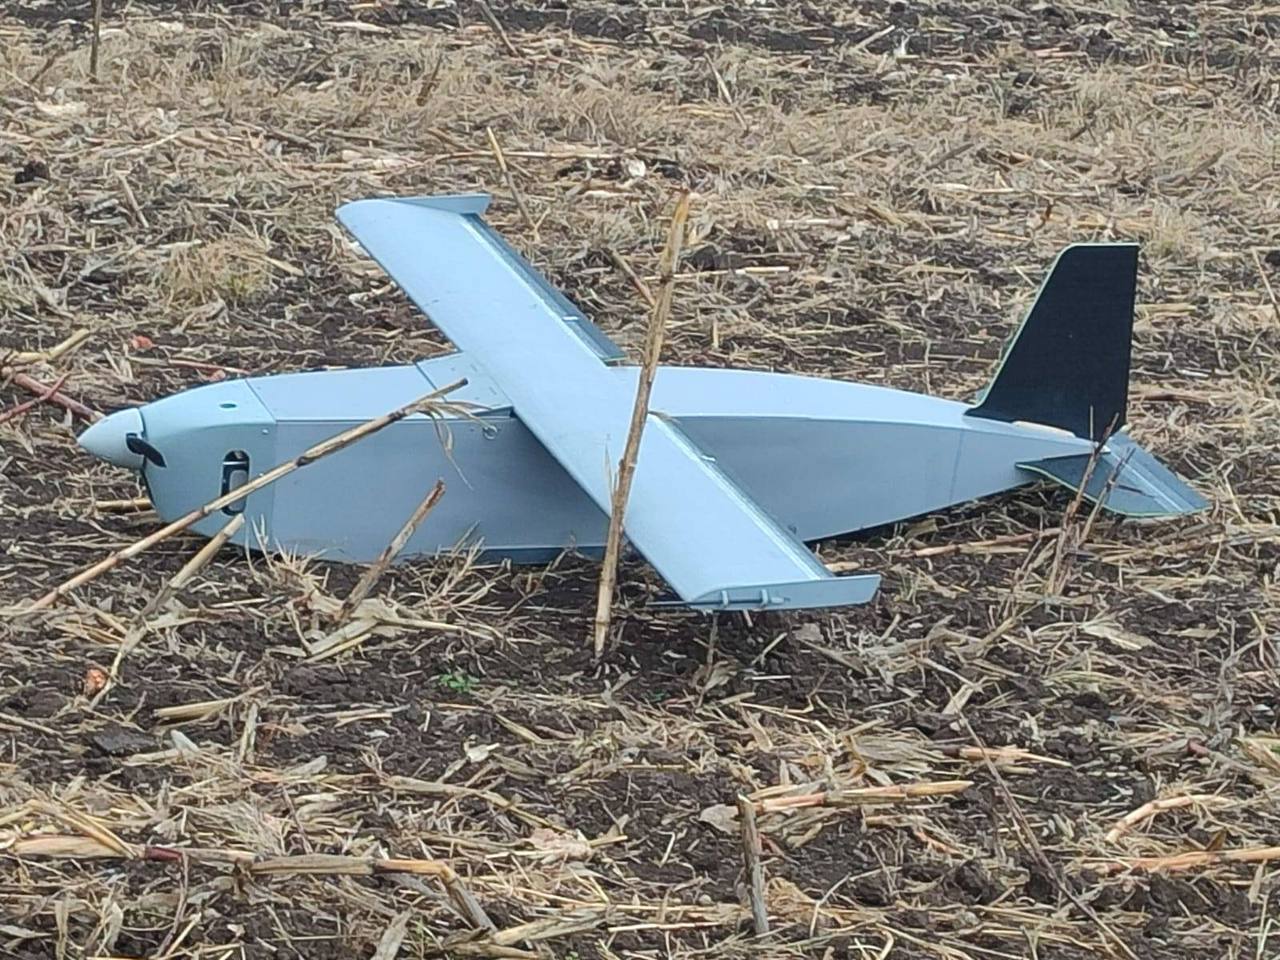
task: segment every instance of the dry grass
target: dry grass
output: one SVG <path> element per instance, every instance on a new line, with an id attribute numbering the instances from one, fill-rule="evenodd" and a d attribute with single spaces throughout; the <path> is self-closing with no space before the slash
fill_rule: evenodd
<path id="1" fill-rule="evenodd" d="M 104 411 L 223 375 L 418 359 L 445 346 L 331 222 L 337 202 L 380 192 L 494 191 L 493 220 L 637 356 L 648 309 L 618 260 L 655 287 L 663 215 L 682 185 L 698 195 L 664 351 L 667 361 L 795 370 L 967 397 L 979 388 L 1055 252 L 1074 239 L 1136 238 L 1145 242 L 1131 430 L 1214 499 L 1213 512 L 1178 524 L 1100 523 L 1077 552 L 1055 550 L 1067 499 L 1039 489 L 822 547 L 826 561 L 885 573 L 877 604 L 842 614 L 714 621 L 645 607 L 662 586 L 640 565 L 627 566 L 614 622 L 623 640 L 596 665 L 587 646 L 596 568 L 568 557 L 547 569 L 484 567 L 468 556 L 398 567 L 336 632 L 331 622 L 357 571 L 223 552 L 139 624 L 138 616 L 199 548 L 185 540 L 122 566 L 43 619 L 0 625 L 0 953 L 20 957 L 810 956 L 814 957 L 1276 957 L 1277 744 L 1280 271 L 1280 12 L 1265 3 L 1056 2 L 1034 13 L 985 3 L 668 5 L 589 2 L 561 12 L 490 3 L 500 34 L 478 4 L 106 4 L 100 84 L 88 81 L 87 7 L 32 0 L 0 20 L 0 359 L 0 413 L 31 397 L 9 374 L 18 369 Z M 46 403 L 0 423 L 0 608 L 29 599 L 155 527 L 128 478 L 79 454 L 66 410 Z M 739 794 L 755 800 L 769 934 L 754 935 L 736 813 Z M 536 249 L 493 156 L 491 129 L 542 243 Z M 80 329 L 89 338 L 48 363 L 34 357 Z M 100 685 L 125 642 L 118 683 Z"/>
<path id="2" fill-rule="evenodd" d="M 170 303 L 237 305 L 264 293 L 269 285 L 270 267 L 264 244 L 258 240 L 224 237 L 205 245 L 175 249 L 166 265 L 162 286 L 169 292 Z"/>

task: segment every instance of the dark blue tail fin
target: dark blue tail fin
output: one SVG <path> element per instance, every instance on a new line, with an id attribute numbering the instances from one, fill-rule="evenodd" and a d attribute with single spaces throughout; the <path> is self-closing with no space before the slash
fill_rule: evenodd
<path id="1" fill-rule="evenodd" d="M 1007 349 L 996 376 L 978 405 L 968 411 L 969 415 L 1005 421 L 1025 421 L 1057 427 L 1087 439 L 1100 440 L 1125 424 L 1138 251 L 1134 244 L 1076 244 L 1060 253 L 1025 321 Z"/>

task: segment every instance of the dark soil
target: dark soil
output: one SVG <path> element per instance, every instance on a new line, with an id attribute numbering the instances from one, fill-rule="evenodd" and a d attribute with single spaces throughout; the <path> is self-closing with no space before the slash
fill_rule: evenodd
<path id="1" fill-rule="evenodd" d="M 876 601 L 851 611 L 715 619 L 651 606 L 667 589 L 639 560 L 624 565 L 613 641 L 599 662 L 588 648 L 598 567 L 571 555 L 546 570 L 419 559 L 394 569 L 377 591 L 403 615 L 447 622 L 459 632 L 400 626 L 332 659 L 308 663 L 298 636 L 320 622 L 315 599 L 345 597 L 358 571 L 225 551 L 164 606 L 99 703 L 85 693 L 86 671 L 110 666 L 137 613 L 199 546 L 176 537 L 74 594 L 52 614 L 0 624 L 0 955 L 19 957 L 369 957 L 402 910 L 409 916 L 399 956 L 496 955 L 493 943 L 457 947 L 468 926 L 429 877 L 261 874 L 218 862 L 12 857 L 18 838 L 75 831 L 42 806 L 86 816 L 132 845 L 250 851 L 261 859 L 312 854 L 443 859 L 459 873 L 500 930 L 558 918 L 564 926 L 505 943 L 532 956 L 1137 957 L 1273 956 L 1278 899 L 1268 864 L 1219 863 L 1179 873 L 1132 866 L 1135 859 L 1276 843 L 1276 584 L 1280 563 L 1280 437 L 1274 425 L 1280 233 L 1272 207 L 1280 9 L 1236 4 L 883 2 L 772 4 L 557 3 L 107 2 L 101 84 L 86 77 L 90 4 L 33 0 L 1 12 L 0 351 L 45 351 L 80 327 L 92 332 L 83 348 L 30 374 L 105 412 L 228 375 L 412 361 L 448 347 L 397 291 L 358 269 L 329 220 L 337 201 L 377 193 L 493 191 L 498 225 L 624 347 L 639 346 L 644 309 L 611 251 L 652 281 L 673 186 L 693 187 L 699 234 L 684 261 L 666 357 L 672 363 L 781 369 L 968 398 L 985 382 L 1051 257 L 1070 240 L 1138 238 L 1145 244 L 1130 407 L 1132 432 L 1216 502 L 1209 514 L 1160 525 L 1101 519 L 1073 552 L 1062 596 L 1045 596 L 1055 540 L 1007 540 L 1060 526 L 1070 498 L 1039 488 L 819 546 L 822 558 L 883 573 Z M 94 505 L 142 493 L 125 473 L 86 461 L 63 409 L 45 403 L 0 425 L 0 606 L 18 606 L 156 527 L 155 515 L 106 512 Z M 750 928 L 739 835 L 715 810 L 765 789 L 836 790 L 957 780 L 969 788 L 902 804 L 809 808 L 760 816 L 772 935 L 761 943 Z M 536 246 L 494 165 L 485 128 L 495 131 L 540 228 Z M 1106 831 L 1145 802 L 1190 794 L 1217 799 L 1159 813 L 1111 842 Z M 566 858 L 536 846 L 537 824 L 592 847 Z M 992 765 L 961 750 L 1016 747 L 1033 756 Z M 3 374 L 0 415 L 31 395 Z"/>

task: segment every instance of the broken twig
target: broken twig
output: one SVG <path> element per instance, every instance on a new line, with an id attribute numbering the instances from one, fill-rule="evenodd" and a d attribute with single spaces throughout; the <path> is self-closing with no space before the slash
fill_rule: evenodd
<path id="1" fill-rule="evenodd" d="M 54 384 L 46 388 L 34 398 L 23 402 L 0 414 L 0 424 L 16 418 L 51 398 L 60 388 L 70 374 L 63 374 Z"/>
<path id="2" fill-rule="evenodd" d="M 1227 802 L 1224 798 L 1210 794 L 1189 794 L 1180 796 L 1152 800 L 1133 810 L 1118 821 L 1108 832 L 1104 838 L 1109 842 L 1115 842 L 1125 833 L 1141 822 L 1154 817 L 1157 813 L 1199 804 L 1206 805 L 1221 804 Z"/>
<path id="3" fill-rule="evenodd" d="M 425 518 L 444 494 L 445 488 L 443 480 L 438 480 L 377 559 L 364 572 L 335 615 L 336 624 L 341 625 L 373 588 L 391 563 L 400 552 Z"/>
<path id="4" fill-rule="evenodd" d="M 497 165 L 511 194 L 523 221 L 530 231 L 534 242 L 538 242 L 539 238 L 536 224 L 529 212 L 499 143 L 491 128 L 486 127 L 486 133 Z"/>
<path id="5" fill-rule="evenodd" d="M 1118 861 L 1099 861 L 1088 864 L 1093 868 L 1112 873 L 1133 869 L 1138 869 L 1150 872 L 1174 872 L 1205 867 L 1225 863 L 1260 863 L 1280 860 L 1280 846 L 1271 846 L 1216 850 L 1196 850 L 1165 856 L 1141 857 Z"/>
<path id="6" fill-rule="evenodd" d="M 73 399 L 69 398 L 39 381 L 22 372 L 17 372 L 12 375 L 11 379 L 14 384 L 41 396 L 43 400 L 60 406 L 86 421 L 91 423 L 101 419 L 102 414 Z"/>
<path id="7" fill-rule="evenodd" d="M 757 935 L 766 935 L 770 929 L 766 902 L 764 896 L 764 877 L 761 859 L 761 841 L 756 821 L 755 804 L 746 796 L 739 796 L 737 801 L 741 828 L 743 854 L 748 882 L 748 892 L 754 928 Z"/>
<path id="8" fill-rule="evenodd" d="M 610 513 L 610 520 L 594 618 L 594 650 L 597 657 L 602 654 L 608 632 L 622 536 L 624 515 L 648 410 L 649 399 L 660 357 L 666 322 L 671 310 L 674 274 L 683 244 L 685 226 L 689 213 L 691 194 L 686 190 L 677 201 L 661 262 L 662 280 L 659 294 L 651 317 L 630 425 L 613 492 Z"/>
<path id="9" fill-rule="evenodd" d="M 244 524 L 244 513 L 234 516 L 153 596 L 139 613 L 119 645 L 105 683 L 94 697 L 93 704 L 97 704 L 119 677 L 120 667 L 125 657 L 132 651 L 148 632 L 148 619 L 208 562 Z"/>

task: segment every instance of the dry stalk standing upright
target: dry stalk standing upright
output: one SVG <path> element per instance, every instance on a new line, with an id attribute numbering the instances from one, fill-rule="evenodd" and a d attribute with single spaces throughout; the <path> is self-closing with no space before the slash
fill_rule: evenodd
<path id="1" fill-rule="evenodd" d="M 652 385 L 657 371 L 664 335 L 665 325 L 671 309 L 675 272 L 682 248 L 692 195 L 686 190 L 677 201 L 660 266 L 660 290 L 651 315 L 645 343 L 645 353 L 624 451 L 619 463 L 612 499 L 609 524 L 594 621 L 594 650 L 597 657 L 603 652 L 610 621 L 626 504 L 629 495 L 645 421 L 647 416 Z"/>

